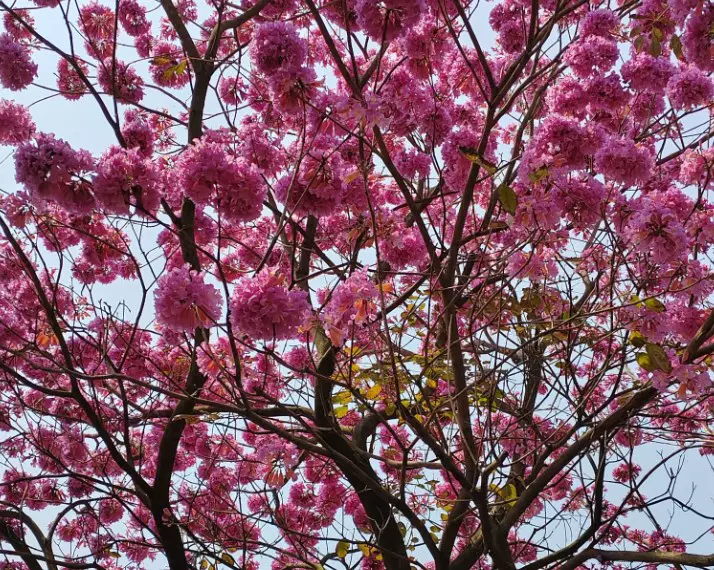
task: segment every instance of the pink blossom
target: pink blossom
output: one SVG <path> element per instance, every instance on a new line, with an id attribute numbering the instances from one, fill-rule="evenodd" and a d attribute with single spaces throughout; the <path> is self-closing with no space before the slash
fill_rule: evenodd
<path id="1" fill-rule="evenodd" d="M 616 63 L 619 53 L 616 41 L 598 36 L 589 36 L 572 43 L 565 53 L 564 60 L 578 77 L 584 78 L 609 71 Z"/>
<path id="2" fill-rule="evenodd" d="M 212 203 L 219 211 L 228 221 L 246 221 L 258 218 L 266 192 L 265 184 L 256 169 L 245 160 L 229 155 L 221 145 L 207 140 L 201 140 L 194 143 L 182 154 L 178 164 L 180 184 L 185 194 L 200 203 Z"/>
<path id="3" fill-rule="evenodd" d="M 285 278 L 277 273 L 266 271 L 254 277 L 243 277 L 236 283 L 230 305 L 232 322 L 235 334 L 245 334 L 257 340 L 280 340 L 293 338 L 297 335 L 299 328 L 306 324 L 310 314 L 310 307 L 306 292 L 299 290 L 288 290 Z"/>
<path id="4" fill-rule="evenodd" d="M 682 42 L 685 54 L 689 63 L 705 71 L 714 71 L 714 37 L 712 37 L 711 30 L 714 25 L 714 5 L 709 2 L 703 2 L 700 10 L 693 11 L 687 21 L 686 27 L 682 37 Z"/>
<path id="5" fill-rule="evenodd" d="M 667 95 L 674 108 L 681 109 L 689 109 L 704 105 L 711 104 L 714 99 L 714 83 L 712 79 L 696 68 L 690 67 L 673 76 L 667 84 L 666 89 Z"/>
<path id="6" fill-rule="evenodd" d="M 204 275 L 190 269 L 189 265 L 183 265 L 167 272 L 158 280 L 157 287 L 154 293 L 155 299 L 155 309 L 157 322 L 174 331 L 179 332 L 191 333 L 198 327 L 211 327 L 217 322 L 221 315 L 222 299 L 217 288 L 204 282 Z"/>
<path id="7" fill-rule="evenodd" d="M 618 31 L 620 24 L 620 18 L 616 13 L 609 9 L 599 9 L 587 13 L 583 19 L 580 26 L 580 35 L 583 37 L 594 35 L 601 36 L 607 38 Z"/>
<path id="8" fill-rule="evenodd" d="M 137 0 L 120 0 L 118 15 L 120 22 L 126 33 L 133 37 L 137 37 L 150 32 L 151 25 L 146 16 L 146 8 L 140 4 Z"/>
<path id="9" fill-rule="evenodd" d="M 35 23 L 33 18 L 28 10 L 18 9 L 14 9 L 14 15 L 10 12 L 6 12 L 3 17 L 3 22 L 6 32 L 15 40 L 19 42 L 25 41 L 33 38 L 31 31 Z M 16 19 L 17 15 L 21 20 Z M 21 21 L 29 27 L 26 27 Z"/>
<path id="10" fill-rule="evenodd" d="M 647 181 L 651 175 L 655 163 L 651 154 L 647 149 L 635 144 L 632 140 L 613 136 L 606 139 L 595 155 L 596 168 L 609 179 L 629 186 Z"/>
<path id="11" fill-rule="evenodd" d="M 93 200 L 88 183 L 85 178 L 86 173 L 93 168 L 93 160 L 90 154 L 83 150 L 75 151 L 68 143 L 49 134 L 39 133 L 32 142 L 27 142 L 19 146 L 15 155 L 16 181 L 23 184 L 30 194 L 42 202 L 53 201 L 72 211 L 87 211 L 92 208 Z"/>
<path id="12" fill-rule="evenodd" d="M 537 129 L 533 137 L 526 147 L 520 169 L 521 175 L 526 176 L 543 167 L 553 170 L 564 169 L 570 170 L 583 168 L 586 164 L 587 158 L 595 152 L 596 146 L 595 139 L 591 133 L 576 120 L 558 115 L 549 115 Z"/>
<path id="13" fill-rule="evenodd" d="M 299 37 L 296 27 L 290 23 L 277 21 L 264 23 L 256 28 L 251 43 L 251 56 L 257 70 L 266 75 L 270 76 L 276 73 L 294 74 L 305 62 L 307 51 L 306 42 Z"/>
<path id="14" fill-rule="evenodd" d="M 339 346 L 343 344 L 344 340 L 352 336 L 354 327 L 361 327 L 373 319 L 377 311 L 377 302 L 379 298 L 379 292 L 376 285 L 369 277 L 366 270 L 358 270 L 337 285 L 331 295 L 322 315 L 322 319 L 325 324 L 326 329 L 334 345 Z"/>
<path id="15" fill-rule="evenodd" d="M 136 207 L 138 211 L 143 212 L 155 213 L 159 205 L 159 190 L 161 178 L 157 168 L 152 161 L 143 157 L 137 149 L 123 149 L 119 147 L 111 147 L 96 163 L 96 174 L 93 180 L 93 185 L 95 196 L 108 212 L 117 213 L 128 213 L 130 205 Z"/>
<path id="16" fill-rule="evenodd" d="M 421 15 L 425 9 L 425 0 L 356 0 L 355 7 L 358 23 L 371 38 L 380 41 L 384 40 L 389 41 L 401 35 L 418 22 Z"/>
<path id="17" fill-rule="evenodd" d="M 33 135 L 35 131 L 35 125 L 29 112 L 24 106 L 15 103 L 4 99 L 0 99 L 0 144 L 9 145 L 16 145 L 24 142 L 30 139 Z"/>
<path id="18" fill-rule="evenodd" d="M 587 84 L 586 91 L 590 108 L 595 109 L 608 110 L 622 107 L 629 101 L 629 95 L 622 86 L 619 75 L 612 73 L 604 76 L 598 76 L 590 80 Z"/>
<path id="19" fill-rule="evenodd" d="M 62 96 L 69 100 L 77 100 L 84 94 L 88 92 L 88 88 L 76 68 L 69 63 L 70 62 L 63 58 L 59 60 L 57 70 L 57 86 Z M 86 63 L 76 58 L 74 62 L 86 79 L 88 71 L 88 67 Z"/>
<path id="20" fill-rule="evenodd" d="M 18 91 L 25 88 L 33 82 L 37 74 L 37 65 L 32 62 L 28 48 L 18 42 L 9 33 L 4 33 L 0 35 L 0 82 L 4 87 L 14 91 Z"/>
<path id="21" fill-rule="evenodd" d="M 629 83 L 630 88 L 638 91 L 657 92 L 662 92 L 671 76 L 675 73 L 676 69 L 674 65 L 665 57 L 654 57 L 646 53 L 640 53 L 625 62 L 621 69 L 621 73 L 624 80 Z"/>
<path id="22" fill-rule="evenodd" d="M 144 82 L 134 69 L 122 62 L 111 58 L 107 58 L 99 64 L 97 80 L 102 89 L 107 93 L 113 95 L 119 102 L 136 103 L 141 101 L 144 95 L 143 88 Z"/>

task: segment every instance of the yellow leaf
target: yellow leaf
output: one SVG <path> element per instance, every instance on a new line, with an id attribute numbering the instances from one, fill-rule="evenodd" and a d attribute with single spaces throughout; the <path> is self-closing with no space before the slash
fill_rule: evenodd
<path id="1" fill-rule="evenodd" d="M 339 406 L 335 408 L 334 409 L 334 416 L 338 419 L 344 418 L 348 413 L 349 411 L 349 407 L 345 405 L 341 406 Z"/>
<path id="2" fill-rule="evenodd" d="M 662 347 L 653 343 L 646 343 L 645 349 L 651 361 L 657 369 L 661 370 L 666 373 L 672 372 L 672 366 L 666 353 Z"/>
<path id="3" fill-rule="evenodd" d="M 342 390 L 344 391 L 336 392 L 333 396 L 333 402 L 337 404 L 346 404 L 352 401 L 353 397 L 352 393 L 346 390 Z"/>
<path id="4" fill-rule="evenodd" d="M 232 568 L 235 567 L 235 561 L 233 557 L 229 554 L 225 552 L 221 554 L 221 560 L 227 565 Z"/>
<path id="5" fill-rule="evenodd" d="M 486 172 L 490 174 L 494 174 L 497 170 L 496 165 L 485 159 L 479 155 L 477 149 L 472 148 L 470 147 L 460 146 L 459 150 L 463 156 L 471 162 L 476 164 L 483 168 Z"/>
<path id="6" fill-rule="evenodd" d="M 343 559 L 347 556 L 349 549 L 349 544 L 345 541 L 339 541 L 337 544 L 336 549 L 336 553 L 339 558 Z"/>
<path id="7" fill-rule="evenodd" d="M 366 392 L 366 397 L 369 399 L 375 399 L 381 392 L 382 391 L 381 386 L 377 385 L 375 385 Z"/>
<path id="8" fill-rule="evenodd" d="M 363 556 L 368 557 L 370 556 L 370 548 L 368 544 L 364 543 L 361 543 L 357 545 Z"/>
<path id="9" fill-rule="evenodd" d="M 512 215 L 516 212 L 518 204 L 518 197 L 513 188 L 506 184 L 501 184 L 497 189 L 497 196 L 499 201 L 507 212 Z"/>

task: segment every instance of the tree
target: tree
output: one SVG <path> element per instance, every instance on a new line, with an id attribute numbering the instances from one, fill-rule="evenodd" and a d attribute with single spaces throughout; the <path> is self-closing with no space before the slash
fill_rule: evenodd
<path id="1" fill-rule="evenodd" d="M 338 0 L 146 1 L 1 0 L 5 31 L 0 36 L 0 82 L 18 99 L 0 101 L 0 143 L 13 146 L 15 185 L 2 193 L 0 257 L 0 444 L 4 460 L 0 485 L 0 549 L 4 569 L 195 568 L 508 570 L 711 567 L 713 506 L 677 484 L 685 462 L 707 468 L 714 449 L 714 362 L 713 183 L 714 4 L 706 0 L 474 2 L 467 0 Z M 44 107 L 64 99 L 101 112 L 114 143 L 96 156 L 37 126 L 26 103 L 42 98 Z M 665 514 L 686 513 L 687 529 Z"/>

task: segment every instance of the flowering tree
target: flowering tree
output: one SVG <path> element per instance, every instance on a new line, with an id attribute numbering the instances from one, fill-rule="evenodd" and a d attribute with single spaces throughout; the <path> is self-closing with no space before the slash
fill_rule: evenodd
<path id="1" fill-rule="evenodd" d="M 0 551 L 4 569 L 170 568 L 461 570 L 712 567 L 714 507 L 676 484 L 684 462 L 705 466 L 714 449 L 713 350 L 714 147 L 713 138 L 714 4 L 707 0 L 594 1 L 576 0 L 320 0 L 150 1 L 0 0 L 5 28 L 0 37 L 0 81 L 13 98 L 0 101 L 0 144 L 13 146 L 16 187 L 3 189 L 0 207 L 0 449 Z M 35 125 L 28 105 L 41 97 L 99 109 L 115 142 L 96 156 Z M 687 528 L 670 525 L 676 511 L 687 513 Z"/>

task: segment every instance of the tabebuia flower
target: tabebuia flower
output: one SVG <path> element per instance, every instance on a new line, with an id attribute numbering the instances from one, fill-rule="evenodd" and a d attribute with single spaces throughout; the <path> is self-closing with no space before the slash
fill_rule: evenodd
<path id="1" fill-rule="evenodd" d="M 108 213 L 129 213 L 131 206 L 135 207 L 139 213 L 155 213 L 159 205 L 159 189 L 161 182 L 161 176 L 156 165 L 149 159 L 144 157 L 138 149 L 125 149 L 114 146 L 107 150 L 101 158 L 96 162 L 96 174 L 93 180 L 94 195 Z"/>
<path id="2" fill-rule="evenodd" d="M 72 212 L 85 212 L 92 209 L 94 202 L 87 176 L 93 167 L 93 159 L 87 151 L 74 149 L 62 139 L 56 139 L 53 134 L 38 133 L 34 139 L 19 146 L 15 155 L 15 177 L 17 182 L 23 184 L 31 196 L 39 202 L 52 201 Z"/>
<path id="3" fill-rule="evenodd" d="M 629 186 L 645 182 L 650 178 L 654 164 L 653 156 L 646 148 L 636 145 L 632 140 L 614 136 L 605 139 L 595 155 L 595 163 L 596 169 L 609 179 Z"/>
<path id="4" fill-rule="evenodd" d="M 686 27 L 682 39 L 684 53 L 689 63 L 707 71 L 714 71 L 714 34 L 711 33 L 714 26 L 714 5 L 710 2 L 703 2 L 700 9 L 692 11 L 687 21 Z"/>
<path id="5" fill-rule="evenodd" d="M 665 57 L 654 57 L 647 53 L 640 53 L 629 59 L 622 65 L 621 72 L 623 79 L 629 84 L 630 88 L 637 91 L 654 92 L 663 92 L 669 79 L 676 71 L 676 67 Z"/>
<path id="6" fill-rule="evenodd" d="M 582 20 L 581 25 L 579 30 L 581 37 L 592 36 L 601 36 L 606 38 L 610 37 L 619 30 L 620 24 L 620 19 L 619 15 L 609 9 L 601 9 L 588 12 Z"/>
<path id="7" fill-rule="evenodd" d="M 37 75 L 37 65 L 31 60 L 29 49 L 24 45 L 20 43 L 7 33 L 0 34 L 0 82 L 2 86 L 13 91 L 18 91 L 23 89 L 30 85 Z"/>
<path id="8" fill-rule="evenodd" d="M 59 60 L 57 68 L 57 86 L 62 96 L 69 100 L 77 100 L 84 94 L 88 92 L 88 88 L 77 69 L 78 67 L 81 72 L 86 77 L 89 70 L 87 64 L 79 58 L 73 60 L 74 65 L 64 58 Z"/>
<path id="9" fill-rule="evenodd" d="M 293 211 L 321 216 L 331 214 L 343 203 L 345 192 L 345 177 L 348 173 L 347 166 L 339 153 L 334 151 L 338 143 L 338 139 L 332 137 L 322 136 L 314 141 L 311 151 L 301 161 L 299 170 L 296 176 L 288 174 L 278 182 L 275 188 L 276 197 Z"/>
<path id="10" fill-rule="evenodd" d="M 609 71 L 616 63 L 619 53 L 617 43 L 614 39 L 609 39 L 598 36 L 587 36 L 571 44 L 564 56 L 564 60 L 578 77 L 584 78 Z"/>
<path id="11" fill-rule="evenodd" d="M 24 9 L 15 9 L 14 14 L 10 12 L 6 12 L 3 17 L 3 25 L 7 34 L 8 34 L 15 40 L 20 42 L 32 39 L 33 37 L 32 31 L 35 22 L 29 11 Z"/>
<path id="12" fill-rule="evenodd" d="M 114 96 L 118 101 L 129 103 L 139 103 L 143 98 L 144 94 L 143 87 L 144 83 L 143 80 L 132 67 L 116 59 L 109 57 L 101 62 L 98 67 L 97 81 L 101 87 L 105 92 Z"/>
<path id="13" fill-rule="evenodd" d="M 262 203 L 267 191 L 266 187 L 256 168 L 243 158 L 230 155 L 221 144 L 209 140 L 209 135 L 195 142 L 187 148 L 178 161 L 178 176 L 183 192 L 197 203 L 213 205 L 229 221 L 248 221 L 259 217 L 262 209 Z"/>
<path id="14" fill-rule="evenodd" d="M 587 128 L 574 119 L 557 115 L 551 115 L 539 126 L 524 152 L 519 173 L 527 177 L 543 167 L 551 171 L 581 169 L 586 166 L 587 159 L 596 149 L 596 138 Z"/>
<path id="15" fill-rule="evenodd" d="M 652 262 L 661 264 L 680 260 L 681 256 L 686 252 L 688 238 L 679 216 L 660 199 L 646 199 L 638 201 L 635 211 L 626 224 L 624 234 L 636 251 L 647 252 L 651 256 Z"/>
<path id="16" fill-rule="evenodd" d="M 85 46 L 89 54 L 93 57 L 102 60 L 112 56 L 114 48 L 113 42 L 115 35 L 115 15 L 112 9 L 97 2 L 92 2 L 81 7 L 79 11 L 78 24 L 85 38 Z"/>
<path id="17" fill-rule="evenodd" d="M 714 83 L 711 78 L 698 69 L 690 67 L 673 76 L 667 84 L 666 89 L 667 95 L 674 108 L 679 109 L 689 109 L 704 105 L 710 104 L 714 99 Z"/>
<path id="18" fill-rule="evenodd" d="M 378 41 L 385 40 L 389 41 L 401 35 L 410 28 L 417 24 L 426 7 L 424 0 L 356 0 L 355 7 L 358 22 L 368 36 Z"/>
<path id="19" fill-rule="evenodd" d="M 118 17 L 121 24 L 126 33 L 133 37 L 137 37 L 150 32 L 151 25 L 146 16 L 146 8 L 140 4 L 137 0 L 121 0 L 119 6 Z"/>
<path id="20" fill-rule="evenodd" d="M 35 131 L 35 125 L 29 112 L 26 107 L 4 99 L 0 99 L 0 144 L 7 145 L 16 145 L 25 142 L 31 138 Z"/>
<path id="21" fill-rule="evenodd" d="M 306 291 L 295 289 L 289 290 L 287 280 L 283 275 L 275 272 L 265 271 L 255 276 L 245 276 L 236 282 L 230 305 L 230 316 L 235 334 L 244 334 L 256 340 L 282 340 L 296 337 L 300 328 L 306 325 L 310 317 L 311 311 Z"/>
<path id="22" fill-rule="evenodd" d="M 223 301 L 218 289 L 214 286 L 205 282 L 203 273 L 193 270 L 186 264 L 170 270 L 159 279 L 154 293 L 156 320 L 162 325 L 176 332 L 192 333 L 198 327 L 209 328 L 217 322 L 221 315 Z"/>
<path id="23" fill-rule="evenodd" d="M 307 58 L 307 48 L 305 40 L 300 37 L 296 28 L 292 23 L 276 21 L 264 23 L 257 27 L 251 41 L 251 56 L 256 69 L 260 72 L 268 76 L 278 73 L 294 74 L 301 68 Z"/>
<path id="24" fill-rule="evenodd" d="M 359 337 L 364 327 L 374 320 L 377 311 L 379 295 L 379 290 L 377 286 L 370 278 L 366 270 L 357 270 L 345 280 L 339 283 L 332 292 L 321 316 L 327 332 L 334 346 L 340 346 L 349 338 L 354 336 Z"/>

